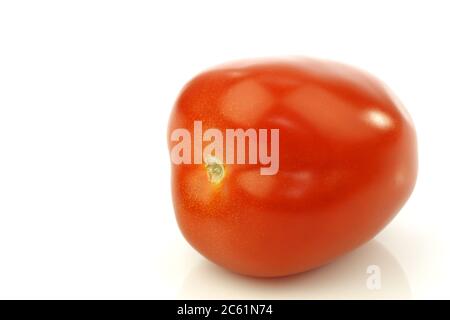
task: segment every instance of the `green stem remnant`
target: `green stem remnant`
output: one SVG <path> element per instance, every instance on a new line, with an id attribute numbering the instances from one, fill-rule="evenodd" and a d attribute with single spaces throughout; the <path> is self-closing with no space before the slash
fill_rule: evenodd
<path id="1" fill-rule="evenodd" d="M 205 166 L 207 171 L 208 179 L 211 183 L 215 184 L 219 184 L 223 179 L 225 175 L 225 172 L 223 164 L 215 157 L 211 156 L 207 158 Z"/>

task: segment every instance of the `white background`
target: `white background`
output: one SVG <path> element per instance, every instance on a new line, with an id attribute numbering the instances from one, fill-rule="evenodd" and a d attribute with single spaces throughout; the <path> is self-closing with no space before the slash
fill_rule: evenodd
<path id="1" fill-rule="evenodd" d="M 422 298 L 450 298 L 449 165 L 450 61 L 450 8 L 446 1 L 270 1 L 4 1 L 0 2 L 0 298 L 315 298 L 371 297 Z M 176 225 L 170 197 L 170 167 L 165 138 L 169 112 L 182 85 L 198 72 L 212 65 L 239 58 L 281 55 L 303 55 L 334 59 L 366 69 L 385 81 L 401 99 L 414 119 L 419 139 L 420 162 L 419 179 L 412 197 L 397 217 L 375 240 L 328 266 L 299 276 L 275 280 L 256 280 L 231 274 L 207 262 L 184 241 Z M 378 264 L 382 272 L 382 290 L 372 292 L 366 288 L 366 266 Z"/>

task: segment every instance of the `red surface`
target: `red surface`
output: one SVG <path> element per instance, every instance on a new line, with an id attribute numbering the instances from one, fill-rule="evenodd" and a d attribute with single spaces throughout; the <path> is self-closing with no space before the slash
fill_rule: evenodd
<path id="1" fill-rule="evenodd" d="M 371 239 L 392 219 L 406 201 L 413 189 L 417 171 L 416 139 L 413 124 L 401 105 L 383 84 L 365 72 L 333 62 L 294 58 L 275 60 L 245 61 L 220 66 L 198 75 L 184 87 L 174 107 L 169 124 L 169 132 L 180 127 L 192 129 L 194 120 L 202 120 L 204 129 L 211 128 L 280 128 L 280 166 L 278 174 L 271 176 L 259 175 L 260 165 L 225 165 L 226 176 L 219 185 L 209 183 L 204 165 L 172 165 L 172 183 L 173 201 L 178 223 L 182 232 L 191 245 L 210 260 L 233 271 L 247 275 L 267 277 L 289 275 L 318 267 Z"/>

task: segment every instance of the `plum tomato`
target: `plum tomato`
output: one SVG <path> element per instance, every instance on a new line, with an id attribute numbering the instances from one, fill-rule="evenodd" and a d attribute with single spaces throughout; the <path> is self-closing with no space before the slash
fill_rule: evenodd
<path id="1" fill-rule="evenodd" d="M 407 200 L 414 188 L 417 172 L 417 153 L 415 129 L 408 113 L 386 85 L 368 73 L 340 63 L 309 58 L 281 58 L 240 61 L 217 66 L 198 75 L 185 85 L 176 101 L 169 121 L 168 140 L 172 163 L 172 196 L 177 222 L 185 238 L 199 252 L 209 260 L 232 271 L 250 276 L 267 277 L 283 276 L 306 271 L 325 264 L 368 241 L 389 223 Z"/>

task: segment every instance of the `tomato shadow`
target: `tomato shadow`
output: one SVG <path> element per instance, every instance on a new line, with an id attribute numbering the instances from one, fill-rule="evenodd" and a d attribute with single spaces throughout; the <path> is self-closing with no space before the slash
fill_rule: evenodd
<path id="1" fill-rule="evenodd" d="M 323 267 L 298 275 L 280 278 L 268 279 L 253 278 L 239 275 L 229 272 L 203 259 L 191 269 L 184 280 L 183 284 L 178 296 L 181 299 L 411 299 L 411 292 L 408 280 L 403 269 L 395 257 L 377 240 L 373 240 L 354 251 Z"/>

